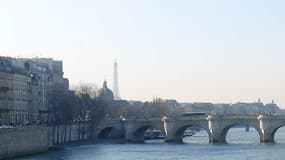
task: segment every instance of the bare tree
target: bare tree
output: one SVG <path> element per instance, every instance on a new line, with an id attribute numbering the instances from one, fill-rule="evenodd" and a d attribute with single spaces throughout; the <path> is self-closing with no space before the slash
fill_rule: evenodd
<path id="1" fill-rule="evenodd" d="M 78 85 L 74 85 L 70 88 L 72 88 L 72 90 L 74 90 L 77 95 L 82 95 L 80 94 L 86 95 L 90 95 L 88 96 L 92 99 L 96 99 L 97 95 L 98 89 L 97 85 L 92 83 L 79 83 Z"/>
<path id="2" fill-rule="evenodd" d="M 151 117 L 157 117 L 155 118 L 160 117 L 167 116 L 171 114 L 171 113 L 170 109 L 171 110 L 164 100 L 160 98 L 154 98 L 149 104 L 149 106 L 147 112 Z"/>

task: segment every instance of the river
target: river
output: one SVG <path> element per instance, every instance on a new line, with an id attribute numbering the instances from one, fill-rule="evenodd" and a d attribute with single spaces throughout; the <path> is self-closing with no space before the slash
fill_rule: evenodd
<path id="1" fill-rule="evenodd" d="M 113 142 L 87 143 L 75 143 L 61 146 L 46 153 L 30 156 L 16 158 L 13 160 L 190 160 L 252 160 L 285 160 L 285 127 L 281 127 L 275 135 L 276 143 L 272 144 L 260 144 L 258 134 L 252 127 L 249 132 L 245 132 L 245 128 L 233 128 L 229 130 L 227 137 L 228 144 L 209 144 L 207 134 L 203 131 L 198 132 L 195 136 L 186 138 L 184 140 L 185 144 L 170 144 L 166 143 L 158 144 L 138 144 Z"/>

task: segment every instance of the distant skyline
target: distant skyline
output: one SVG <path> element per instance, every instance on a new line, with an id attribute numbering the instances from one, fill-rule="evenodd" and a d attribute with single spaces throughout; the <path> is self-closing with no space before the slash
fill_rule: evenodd
<path id="1" fill-rule="evenodd" d="M 105 78 L 108 82 L 109 88 L 113 88 L 113 64 L 116 57 L 118 64 L 120 94 L 123 99 L 138 100 L 150 100 L 154 97 L 160 97 L 166 99 L 176 99 L 180 102 L 211 102 L 216 103 L 257 102 L 259 97 L 264 103 L 269 103 L 273 100 L 285 109 L 285 53 L 285 19 L 285 1 L 277 0 L 272 1 L 262 0 L 241 0 L 237 1 L 219 0 L 179 0 L 175 1 L 165 0 L 146 0 L 142 1 L 124 0 L 119 1 L 113 0 L 96 1 L 90 0 L 24 0 L 0 1 L 0 56 L 47 57 L 62 60 L 64 64 L 65 77 L 69 78 L 71 84 L 82 82 L 92 82 L 101 87 Z"/>

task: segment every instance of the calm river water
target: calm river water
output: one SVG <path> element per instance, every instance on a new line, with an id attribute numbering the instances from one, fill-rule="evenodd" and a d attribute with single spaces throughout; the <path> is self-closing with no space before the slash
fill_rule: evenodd
<path id="1" fill-rule="evenodd" d="M 46 153 L 24 157 L 14 159 L 16 160 L 190 160 L 188 159 L 197 160 L 252 160 L 285 160 L 285 128 L 283 127 L 278 130 L 275 136 L 277 143 L 273 144 L 260 144 L 258 134 L 252 127 L 249 132 L 245 132 L 245 128 L 232 128 L 228 133 L 227 138 L 228 144 L 208 144 L 208 135 L 203 131 L 201 131 L 194 136 L 184 139 L 185 144 L 131 144 L 129 143 L 125 144 L 112 142 L 92 143 L 83 143 L 71 144 L 63 146 L 59 149 L 55 149 Z"/>

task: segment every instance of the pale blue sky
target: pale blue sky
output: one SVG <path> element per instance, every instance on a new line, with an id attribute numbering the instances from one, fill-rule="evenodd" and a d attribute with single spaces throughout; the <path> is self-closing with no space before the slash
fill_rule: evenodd
<path id="1" fill-rule="evenodd" d="M 153 97 L 174 98 L 181 102 L 220 102 L 231 103 L 239 101 L 253 102 L 260 98 L 267 103 L 273 99 L 285 108 L 285 53 L 285 19 L 285 1 L 277 0 L 189 0 L 99 0 L 75 0 L 0 0 L 0 55 L 29 57 L 33 56 L 50 57 L 64 61 L 65 76 L 69 78 L 71 83 L 86 82 L 96 83 L 100 86 L 105 77 L 112 88 L 113 60 L 117 58 L 119 65 L 119 76 L 120 90 L 122 97 L 128 99 L 149 100 Z"/>

